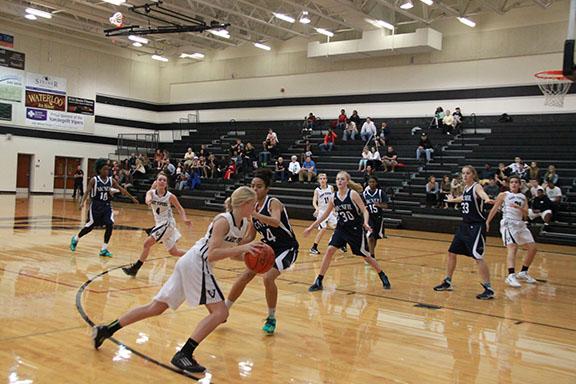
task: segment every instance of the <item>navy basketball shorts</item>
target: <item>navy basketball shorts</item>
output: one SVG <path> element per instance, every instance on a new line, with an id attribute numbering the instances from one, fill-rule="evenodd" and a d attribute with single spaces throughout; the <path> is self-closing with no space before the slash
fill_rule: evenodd
<path id="1" fill-rule="evenodd" d="M 483 223 L 462 223 L 460 224 L 449 248 L 449 252 L 468 256 L 478 260 L 482 260 L 485 252 L 485 245 L 486 225 Z"/>
<path id="2" fill-rule="evenodd" d="M 329 246 L 333 246 L 337 248 L 341 248 L 348 245 L 354 255 L 366 257 L 370 256 L 370 252 L 369 252 L 366 232 L 362 226 L 354 225 L 349 225 L 345 227 L 341 226 L 337 226 L 329 242 Z"/>

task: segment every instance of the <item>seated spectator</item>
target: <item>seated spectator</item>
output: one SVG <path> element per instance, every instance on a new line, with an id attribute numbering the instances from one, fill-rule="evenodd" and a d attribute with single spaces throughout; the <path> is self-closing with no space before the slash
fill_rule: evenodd
<path id="1" fill-rule="evenodd" d="M 308 114 L 307 121 L 307 127 L 312 130 L 316 128 L 316 123 L 317 119 L 312 112 Z"/>
<path id="2" fill-rule="evenodd" d="M 511 175 L 515 175 L 521 178 L 521 179 L 525 179 L 528 178 L 528 174 L 529 166 L 525 164 L 523 160 L 519 157 L 515 157 L 514 162 L 506 167 L 511 171 Z"/>
<path id="3" fill-rule="evenodd" d="M 291 156 L 291 162 L 289 163 L 288 170 L 288 181 L 291 182 L 296 181 L 297 178 L 301 168 L 296 156 L 292 155 L 294 156 Z"/>
<path id="4" fill-rule="evenodd" d="M 243 173 L 246 174 L 251 173 L 252 169 L 257 168 L 256 159 L 255 149 L 253 145 L 249 142 L 248 142 L 244 148 L 242 166 L 243 164 Z"/>
<path id="5" fill-rule="evenodd" d="M 498 164 L 498 169 L 496 172 L 495 176 L 496 182 L 499 187 L 501 192 L 505 191 L 507 187 L 507 182 L 510 171 L 503 162 Z"/>
<path id="6" fill-rule="evenodd" d="M 214 154 L 209 154 L 206 160 L 206 165 L 208 169 L 208 174 L 209 178 L 214 178 L 217 171 L 217 163 L 216 158 Z"/>
<path id="7" fill-rule="evenodd" d="M 142 158 L 137 158 L 135 163 L 135 167 L 132 173 L 133 180 L 134 179 L 139 179 L 143 177 L 146 173 L 146 170 L 141 159 Z"/>
<path id="8" fill-rule="evenodd" d="M 313 129 L 308 126 L 308 116 L 305 116 L 303 121 L 302 128 L 302 136 L 305 140 L 306 139 L 313 133 Z"/>
<path id="9" fill-rule="evenodd" d="M 175 188 L 180 191 L 188 188 L 188 181 L 190 177 L 189 173 L 185 171 L 183 171 L 177 178 L 176 182 L 176 186 Z"/>
<path id="10" fill-rule="evenodd" d="M 259 153 L 259 157 L 258 160 L 261 168 L 262 167 L 267 167 L 268 162 L 270 161 L 271 153 L 267 148 L 267 147 L 265 144 L 262 152 Z"/>
<path id="11" fill-rule="evenodd" d="M 554 165 L 549 165 L 547 171 L 544 176 L 544 183 L 546 184 L 550 182 L 551 182 L 555 185 L 557 185 L 559 181 L 559 177 L 557 173 L 556 174 L 556 169 Z"/>
<path id="12" fill-rule="evenodd" d="M 446 209 L 448 208 L 448 204 L 445 200 L 447 199 L 451 192 L 451 187 L 450 176 L 448 175 L 444 175 L 440 184 L 440 192 L 438 200 L 438 206 L 443 208 Z"/>
<path id="13" fill-rule="evenodd" d="M 268 151 L 273 154 L 277 153 L 277 148 L 279 141 L 276 133 L 270 128 L 267 135 L 265 140 L 263 143 L 264 149 Z"/>
<path id="14" fill-rule="evenodd" d="M 240 154 L 244 151 L 244 145 L 241 140 L 240 138 L 237 138 L 234 143 L 230 146 L 229 152 L 231 155 L 235 153 Z"/>
<path id="15" fill-rule="evenodd" d="M 447 110 L 443 119 L 442 118 L 443 132 L 444 133 L 448 135 L 451 135 L 453 130 L 454 130 L 456 123 L 456 122 L 453 116 L 450 112 L 451 111 Z"/>
<path id="16" fill-rule="evenodd" d="M 312 156 L 312 146 L 309 141 L 310 140 L 306 140 L 304 143 L 304 147 L 300 157 L 300 161 L 303 162 L 307 156 L 313 157 Z"/>
<path id="17" fill-rule="evenodd" d="M 342 109 L 339 116 L 338 117 L 337 125 L 337 129 L 341 129 L 344 130 L 347 124 L 347 120 L 348 120 L 344 109 Z"/>
<path id="18" fill-rule="evenodd" d="M 444 109 L 440 106 L 438 107 L 437 107 L 432 120 L 430 127 L 434 127 L 438 129 L 443 129 L 443 120 L 445 116 Z"/>
<path id="19" fill-rule="evenodd" d="M 421 154 L 425 152 L 427 162 L 430 162 L 432 158 L 432 153 L 434 152 L 432 144 L 426 132 L 422 132 L 418 146 L 416 152 L 416 160 L 420 160 Z"/>
<path id="20" fill-rule="evenodd" d="M 300 182 L 304 182 L 306 177 L 308 182 L 311 182 L 314 177 L 315 179 L 317 172 L 317 170 L 315 162 L 310 157 L 306 157 L 299 172 L 298 171 L 299 176 L 299 180 Z"/>
<path id="21" fill-rule="evenodd" d="M 204 156 L 200 156 L 198 160 L 198 164 L 201 172 L 201 177 L 206 178 L 208 178 L 209 172 L 210 174 L 210 167 L 207 162 L 207 160 Z"/>
<path id="22" fill-rule="evenodd" d="M 430 176 L 427 183 L 425 188 L 426 190 L 426 207 L 429 208 L 436 206 L 437 206 L 438 202 L 438 196 L 440 191 L 438 182 L 436 180 L 435 176 Z"/>
<path id="23" fill-rule="evenodd" d="M 540 187 L 537 187 L 537 191 L 535 196 L 532 202 L 531 207 L 528 212 L 528 216 L 530 220 L 533 220 L 540 216 L 544 222 L 544 225 L 547 226 L 551 222 L 553 214 L 553 204 L 545 193 L 544 188 Z"/>
<path id="24" fill-rule="evenodd" d="M 224 173 L 223 179 L 225 180 L 229 180 L 235 177 L 236 173 L 236 162 L 232 159 L 231 159 L 229 164 Z"/>
<path id="25" fill-rule="evenodd" d="M 352 121 L 347 119 L 347 123 L 344 130 L 343 135 L 343 141 L 347 141 L 348 139 L 355 140 L 355 139 L 358 134 L 358 130 L 356 124 Z"/>
<path id="26" fill-rule="evenodd" d="M 210 153 L 206 147 L 206 145 L 205 144 L 201 144 L 200 149 L 197 155 L 198 155 L 199 158 L 203 156 L 207 160 L 210 154 Z"/>
<path id="27" fill-rule="evenodd" d="M 371 165 L 374 170 L 377 170 L 381 168 L 382 164 L 382 160 L 378 145 L 377 142 L 375 146 L 371 148 L 372 155 L 372 159 L 368 161 L 368 165 Z"/>
<path id="28" fill-rule="evenodd" d="M 462 115 L 460 107 L 456 107 L 455 110 L 452 115 L 454 117 L 455 123 L 455 132 L 459 132 L 463 123 L 464 119 L 463 115 Z"/>
<path id="29" fill-rule="evenodd" d="M 380 131 L 378 134 L 379 145 L 383 147 L 384 147 L 389 144 L 390 144 L 391 136 L 391 129 L 386 122 L 382 122 Z"/>
<path id="30" fill-rule="evenodd" d="M 484 190 L 488 196 L 492 199 L 496 198 L 500 192 L 500 187 L 498 186 L 494 177 L 493 177 L 489 179 L 487 184 L 485 185 L 484 186 Z"/>
<path id="31" fill-rule="evenodd" d="M 323 143 L 319 145 L 319 147 L 322 152 L 327 152 L 325 151 L 331 152 L 333 149 L 337 136 L 335 132 L 330 128 L 324 137 L 324 141 Z"/>
<path id="32" fill-rule="evenodd" d="M 459 174 L 452 178 L 451 183 L 451 188 L 450 192 L 453 197 L 456 198 L 463 195 L 464 185 L 460 174 Z"/>
<path id="33" fill-rule="evenodd" d="M 552 203 L 554 207 L 558 207 L 561 201 L 562 197 L 562 192 L 560 188 L 556 186 L 555 185 L 552 181 L 548 181 L 548 182 L 545 189 L 546 194 Z"/>
<path id="34" fill-rule="evenodd" d="M 184 155 L 184 165 L 189 167 L 192 163 L 194 157 L 196 156 L 191 147 L 189 147 Z"/>
<path id="35" fill-rule="evenodd" d="M 539 181 L 540 179 L 540 170 L 537 163 L 538 162 L 532 161 L 529 168 L 529 180 L 535 179 Z"/>
<path id="36" fill-rule="evenodd" d="M 489 163 L 485 163 L 484 167 L 479 173 L 479 183 L 482 185 L 487 185 L 489 181 L 495 177 L 496 171 L 493 169 Z"/>
<path id="37" fill-rule="evenodd" d="M 395 168 L 398 164 L 398 156 L 392 145 L 388 145 L 384 156 L 382 159 L 382 161 L 384 165 L 384 172 L 387 172 L 390 167 L 391 169 L 391 173 L 395 172 Z"/>
<path id="38" fill-rule="evenodd" d="M 358 171 L 359 171 L 363 172 L 365 169 L 367 165 L 368 161 L 372 159 L 372 153 L 369 148 L 366 145 L 363 149 L 361 156 L 362 156 L 361 160 L 359 162 L 358 167 Z"/>
<path id="39" fill-rule="evenodd" d="M 365 122 L 363 123 L 360 134 L 361 137 L 364 142 L 367 143 L 374 137 L 376 136 L 377 132 L 376 125 L 372 122 L 370 117 L 367 117 Z"/>
<path id="40" fill-rule="evenodd" d="M 537 195 L 537 189 L 540 187 L 538 179 L 531 179 L 529 182 L 529 191 L 530 195 L 529 200 L 533 200 Z"/>
<path id="41" fill-rule="evenodd" d="M 157 171 L 160 171 L 162 168 L 164 164 L 163 162 L 164 158 L 164 154 L 162 150 L 161 149 L 157 149 L 155 150 L 154 159 L 154 165 Z"/>
<path id="42" fill-rule="evenodd" d="M 359 113 L 355 110 L 353 110 L 352 114 L 349 119 L 353 122 L 355 123 L 356 127 L 361 127 L 362 125 L 362 120 L 358 114 Z"/>
<path id="43" fill-rule="evenodd" d="M 286 173 L 286 169 L 285 165 L 284 160 L 280 155 L 276 160 L 275 165 L 275 174 L 274 172 L 275 177 L 275 181 L 285 182 L 287 177 Z"/>

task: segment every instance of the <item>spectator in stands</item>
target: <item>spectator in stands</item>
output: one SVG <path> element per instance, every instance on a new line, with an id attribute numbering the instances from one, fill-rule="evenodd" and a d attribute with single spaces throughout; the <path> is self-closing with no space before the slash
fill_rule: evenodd
<path id="1" fill-rule="evenodd" d="M 463 115 L 462 115 L 460 107 L 456 107 L 455 110 L 452 115 L 453 115 L 455 122 L 455 132 L 461 131 L 460 130 L 463 123 L 464 119 Z"/>
<path id="2" fill-rule="evenodd" d="M 146 173 L 146 170 L 144 166 L 143 162 L 141 158 L 137 158 L 136 160 L 135 167 L 132 173 L 132 174 L 133 179 L 139 179 L 143 177 Z"/>
<path id="3" fill-rule="evenodd" d="M 440 192 L 438 200 L 438 206 L 447 209 L 448 205 L 446 201 L 445 201 L 450 194 L 451 193 L 451 189 L 450 176 L 448 175 L 444 175 L 440 184 Z"/>
<path id="4" fill-rule="evenodd" d="M 353 122 L 355 123 L 356 127 L 361 127 L 362 125 L 362 120 L 358 114 L 359 113 L 355 110 L 353 110 L 352 114 L 349 119 Z"/>
<path id="5" fill-rule="evenodd" d="M 539 186 L 537 189 L 536 195 L 533 200 L 530 208 L 528 212 L 528 216 L 530 220 L 533 220 L 540 216 L 544 222 L 544 225 L 547 226 L 551 222 L 553 214 L 553 204 L 545 193 L 544 188 Z"/>
<path id="6" fill-rule="evenodd" d="M 487 185 L 489 181 L 495 177 L 496 172 L 489 163 L 485 163 L 484 167 L 479 173 L 479 181 L 481 185 Z"/>
<path id="7" fill-rule="evenodd" d="M 365 169 L 368 163 L 368 161 L 372 159 L 372 153 L 369 148 L 365 146 L 362 151 L 361 158 L 358 165 L 358 171 L 363 172 Z"/>
<path id="8" fill-rule="evenodd" d="M 398 164 L 398 156 L 392 145 L 388 145 L 384 156 L 382 159 L 382 161 L 384 165 L 384 172 L 387 172 L 390 167 L 391 169 L 391 173 L 395 172 L 395 168 Z"/>
<path id="9" fill-rule="evenodd" d="M 514 162 L 507 166 L 507 167 L 510 171 L 510 175 L 515 175 L 523 179 L 528 177 L 528 174 L 529 166 L 525 164 L 523 160 L 519 157 L 517 157 L 519 156 L 515 157 Z"/>
<path id="10" fill-rule="evenodd" d="M 337 125 L 337 129 L 341 129 L 344 130 L 347 124 L 347 123 L 348 118 L 347 117 L 344 109 L 342 109 L 339 116 L 338 117 Z"/>
<path id="11" fill-rule="evenodd" d="M 257 168 L 256 161 L 255 147 L 249 142 L 245 146 L 243 154 L 243 170 L 244 174 L 250 173 L 253 168 Z"/>
<path id="12" fill-rule="evenodd" d="M 353 121 L 349 120 L 347 120 L 346 126 L 343 133 L 343 141 L 347 141 L 349 139 L 354 140 L 356 139 L 356 135 L 358 135 L 358 130 L 356 125 Z"/>
<path id="13" fill-rule="evenodd" d="M 555 207 L 556 207 L 560 204 L 562 197 L 562 190 L 551 181 L 548 181 L 545 190 L 546 194 Z"/>
<path id="14" fill-rule="evenodd" d="M 216 158 L 214 154 L 209 154 L 206 160 L 207 173 L 209 178 L 214 178 L 215 176 L 216 168 L 217 170 Z"/>
<path id="15" fill-rule="evenodd" d="M 451 135 L 453 130 L 454 130 L 456 123 L 456 122 L 453 116 L 450 112 L 450 110 L 447 110 L 443 119 L 442 118 L 443 132 L 444 133 L 448 135 Z"/>
<path id="16" fill-rule="evenodd" d="M 156 149 L 154 156 L 154 166 L 158 171 L 161 170 L 164 164 L 163 162 L 164 158 L 164 155 L 161 149 Z"/>
<path id="17" fill-rule="evenodd" d="M 491 199 L 495 199 L 499 194 L 500 193 L 500 189 L 496 182 L 496 179 L 493 177 L 489 179 L 487 184 L 485 185 L 484 186 L 484 190 L 488 195 Z"/>
<path id="18" fill-rule="evenodd" d="M 286 169 L 285 165 L 284 160 L 280 155 L 276 160 L 275 165 L 275 181 L 284 182 L 286 181 Z"/>
<path id="19" fill-rule="evenodd" d="M 426 191 L 426 207 L 429 208 L 436 206 L 438 203 L 438 196 L 440 191 L 438 182 L 436 180 L 435 176 L 429 176 L 428 181 L 425 187 Z"/>
<path id="20" fill-rule="evenodd" d="M 302 164 L 302 166 L 299 172 L 298 171 L 299 176 L 299 180 L 300 182 L 304 182 L 306 177 L 308 182 L 309 182 L 313 181 L 311 180 L 316 177 L 317 173 L 316 163 L 308 156 Z"/>
<path id="21" fill-rule="evenodd" d="M 451 195 L 455 198 L 462 196 L 463 192 L 464 185 L 460 174 L 459 174 L 452 178 L 451 183 Z"/>
<path id="22" fill-rule="evenodd" d="M 559 177 L 557 173 L 556 174 L 556 169 L 554 165 L 549 165 L 547 171 L 544 176 L 544 183 L 546 184 L 551 182 L 555 185 L 557 185 L 559 181 Z"/>
<path id="23" fill-rule="evenodd" d="M 201 157 L 203 156 L 206 160 L 210 154 L 210 153 L 206 147 L 206 145 L 205 144 L 201 144 L 198 154 L 199 157 Z"/>
<path id="24" fill-rule="evenodd" d="M 377 133 L 377 130 L 375 125 L 372 121 L 370 117 L 367 117 L 365 122 L 363 123 L 360 134 L 362 139 L 365 143 L 368 143 L 372 137 L 375 137 Z"/>
<path id="25" fill-rule="evenodd" d="M 194 157 L 196 156 L 191 147 L 189 147 L 184 155 L 184 164 L 189 167 L 192 163 Z"/>
<path id="26" fill-rule="evenodd" d="M 335 132 L 330 127 L 328 131 L 324 137 L 324 139 L 323 143 L 319 145 L 319 147 L 322 152 L 327 152 L 325 151 L 331 152 L 333 149 L 337 136 Z"/>
<path id="27" fill-rule="evenodd" d="M 538 166 L 537 162 L 533 161 L 530 164 L 528 175 L 529 173 L 529 180 L 536 179 L 536 180 L 540 180 L 540 170 Z"/>
<path id="28" fill-rule="evenodd" d="M 296 156 L 292 155 L 294 156 L 291 156 L 291 162 L 289 163 L 288 170 L 288 181 L 291 182 L 296 181 L 297 178 L 301 168 Z"/>
<path id="29" fill-rule="evenodd" d="M 186 189 L 188 185 L 188 180 L 190 176 L 188 172 L 186 170 L 182 170 L 184 171 L 178 176 L 176 183 L 176 187 L 175 188 L 180 191 Z"/>
<path id="30" fill-rule="evenodd" d="M 416 161 L 420 160 L 421 154 L 425 152 L 426 159 L 429 163 L 432 159 L 432 153 L 434 152 L 432 144 L 426 132 L 422 132 L 418 146 L 416 152 Z"/>
<path id="31" fill-rule="evenodd" d="M 441 106 L 437 107 L 433 118 L 430 126 L 435 128 L 442 129 L 443 123 L 443 119 L 445 116 L 445 114 L 443 109 Z"/>
<path id="32" fill-rule="evenodd" d="M 235 152 L 238 154 L 240 154 L 242 153 L 244 149 L 244 145 L 241 140 L 240 138 L 237 138 L 233 144 L 230 147 L 229 151 L 231 155 Z"/>
<path id="33" fill-rule="evenodd" d="M 265 144 L 262 152 L 259 153 L 259 157 L 258 160 L 261 168 L 262 167 L 267 167 L 268 162 L 270 161 L 271 153 L 267 148 L 267 147 Z"/>
<path id="34" fill-rule="evenodd" d="M 268 151 L 273 154 L 277 153 L 277 148 L 279 141 L 276 133 L 270 128 L 267 135 L 265 140 L 263 143 L 264 149 Z"/>
<path id="35" fill-rule="evenodd" d="M 307 128 L 312 129 L 312 130 L 316 128 L 316 125 L 317 119 L 313 113 L 312 112 L 308 114 L 307 121 Z"/>
<path id="36" fill-rule="evenodd" d="M 375 146 L 371 148 L 372 155 L 372 159 L 368 161 L 368 165 L 371 165 L 374 170 L 377 170 L 381 168 L 382 164 L 382 160 L 381 155 L 379 151 L 379 147 L 377 142 Z"/>
<path id="37" fill-rule="evenodd" d="M 303 139 L 306 139 L 312 134 L 313 130 L 312 128 L 309 128 L 308 123 L 308 116 L 305 116 L 302 125 L 302 135 Z"/>
<path id="38" fill-rule="evenodd" d="M 365 188 L 368 187 L 368 182 L 370 178 L 376 176 L 375 170 L 374 169 L 371 165 L 367 165 L 364 172 L 364 181 L 363 185 Z"/>
<path id="39" fill-rule="evenodd" d="M 530 200 L 533 200 L 537 195 L 537 191 L 540 186 L 539 183 L 538 179 L 531 179 L 529 182 L 529 186 Z"/>
<path id="40" fill-rule="evenodd" d="M 120 170 L 120 184 L 125 189 L 133 186 L 133 183 L 132 176 L 129 169 L 125 168 Z"/>
<path id="41" fill-rule="evenodd" d="M 386 122 L 382 122 L 380 131 L 378 134 L 378 138 L 380 146 L 384 147 L 389 144 L 390 144 L 391 134 L 391 129 L 387 123 Z"/>
<path id="42" fill-rule="evenodd" d="M 206 178 L 208 178 L 208 176 L 210 172 L 210 167 L 207 162 L 207 160 L 204 156 L 200 156 L 198 160 L 199 162 L 199 167 L 202 173 L 201 172 L 201 177 Z"/>
<path id="43" fill-rule="evenodd" d="M 506 190 L 507 188 L 507 182 L 510 170 L 507 168 L 505 164 L 501 162 L 501 163 L 498 164 L 498 169 L 496 172 L 495 176 L 496 182 L 502 192 Z"/>
<path id="44" fill-rule="evenodd" d="M 313 157 L 312 150 L 312 146 L 309 141 L 310 140 L 306 140 L 304 143 L 304 147 L 300 157 L 300 161 L 303 162 L 307 156 Z"/>
<path id="45" fill-rule="evenodd" d="M 235 177 L 236 173 L 236 163 L 234 159 L 231 159 L 224 173 L 223 179 L 225 180 L 229 180 Z"/>

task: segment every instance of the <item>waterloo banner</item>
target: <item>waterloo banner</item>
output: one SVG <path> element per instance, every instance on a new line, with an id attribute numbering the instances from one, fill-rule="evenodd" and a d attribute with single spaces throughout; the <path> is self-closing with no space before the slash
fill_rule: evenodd
<path id="1" fill-rule="evenodd" d="M 67 108 L 67 112 L 88 115 L 94 115 L 94 107 L 95 103 L 94 100 L 87 99 L 69 96 L 68 97 Z"/>
<path id="2" fill-rule="evenodd" d="M 85 126 L 85 118 L 83 115 L 51 110 L 46 110 L 31 108 L 26 108 L 26 121 L 27 125 L 41 128 L 58 129 L 67 129 L 82 130 Z"/>
<path id="3" fill-rule="evenodd" d="M 22 102 L 24 85 L 23 82 L 23 74 L 18 71 L 0 67 L 0 100 L 5 100 L 15 102 Z"/>
<path id="4" fill-rule="evenodd" d="M 26 90 L 26 98 L 25 103 L 26 107 L 38 108 L 50 110 L 64 111 L 66 110 L 65 101 L 66 100 L 65 96 L 61 95 L 38 92 Z"/>
<path id="5" fill-rule="evenodd" d="M 41 92 L 45 92 L 62 95 L 66 95 L 66 79 L 52 76 L 48 76 L 40 74 L 32 73 L 27 73 L 26 78 L 26 90 Z"/>

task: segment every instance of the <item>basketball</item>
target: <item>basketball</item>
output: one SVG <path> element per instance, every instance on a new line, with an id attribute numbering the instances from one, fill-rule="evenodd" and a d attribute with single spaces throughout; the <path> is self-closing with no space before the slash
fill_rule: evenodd
<path id="1" fill-rule="evenodd" d="M 251 270 L 257 273 L 264 273 L 270 270 L 274 264 L 275 260 L 275 254 L 273 250 L 269 245 L 263 244 L 263 248 L 260 249 L 257 253 L 247 252 L 244 257 L 245 265 Z"/>

